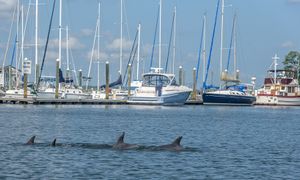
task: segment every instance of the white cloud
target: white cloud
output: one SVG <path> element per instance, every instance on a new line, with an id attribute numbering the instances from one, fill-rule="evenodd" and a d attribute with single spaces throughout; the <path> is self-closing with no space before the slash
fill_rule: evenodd
<path id="1" fill-rule="evenodd" d="M 92 36 L 94 35 L 94 30 L 86 28 L 85 29 L 81 29 L 80 34 L 83 36 L 89 36 L 87 37 Z"/>
<path id="2" fill-rule="evenodd" d="M 110 57 L 110 55 L 104 52 L 100 52 L 99 57 L 101 62 L 102 61 L 107 61 Z M 98 56 L 98 54 L 95 50 L 93 53 L 93 60 L 96 60 Z M 92 55 L 92 51 L 89 51 L 87 55 L 87 59 L 90 60 Z"/>
<path id="3" fill-rule="evenodd" d="M 282 49 L 283 48 L 294 48 L 295 46 L 295 44 L 291 41 L 287 41 L 281 44 Z"/>
<path id="4" fill-rule="evenodd" d="M 109 44 L 107 46 L 108 49 L 113 50 L 120 49 L 120 46 L 121 40 L 122 39 L 119 38 L 115 39 Z M 131 49 L 132 45 L 132 41 L 125 39 L 123 39 L 122 46 L 124 51 L 127 51 Z"/>
<path id="5" fill-rule="evenodd" d="M 85 45 L 83 45 L 80 41 L 80 40 L 75 37 L 69 37 L 69 49 L 81 49 L 85 47 Z M 59 41 L 56 37 L 56 39 L 53 39 L 49 41 L 49 47 L 52 48 L 58 48 L 59 46 Z M 62 42 L 62 48 L 64 49 L 68 48 L 67 47 L 66 39 L 63 39 Z"/>
<path id="6" fill-rule="evenodd" d="M 12 12 L 13 12 L 15 5 L 16 7 L 17 1 L 18 0 L 0 0 L 0 18 L 6 18 L 10 16 L 12 16 Z"/>

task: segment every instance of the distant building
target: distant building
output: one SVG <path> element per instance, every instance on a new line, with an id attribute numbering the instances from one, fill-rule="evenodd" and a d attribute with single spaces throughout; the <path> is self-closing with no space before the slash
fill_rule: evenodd
<path id="1" fill-rule="evenodd" d="M 18 86 L 21 86 L 23 83 L 22 78 L 22 74 L 20 70 L 16 70 L 16 68 L 10 65 L 11 66 L 5 66 L 4 69 L 4 74 L 3 73 L 3 69 L 4 68 L 0 67 L 0 88 L 4 90 L 11 89 L 16 86 L 17 80 L 18 78 L 19 82 Z M 4 77 L 2 76 L 4 75 Z M 19 73 L 16 73 L 17 72 Z"/>

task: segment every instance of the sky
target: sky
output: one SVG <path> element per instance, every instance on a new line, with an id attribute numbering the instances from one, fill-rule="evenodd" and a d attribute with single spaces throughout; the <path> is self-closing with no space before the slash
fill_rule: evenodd
<path id="1" fill-rule="evenodd" d="M 262 83 L 267 71 L 272 63 L 272 58 L 276 53 L 280 58 L 279 68 L 285 56 L 290 50 L 300 50 L 300 0 L 225 0 L 224 29 L 224 61 L 227 61 L 228 52 L 230 41 L 233 16 L 237 13 L 237 58 L 241 81 L 250 82 L 252 77 L 256 77 L 258 87 Z M 63 11 L 62 24 L 63 28 L 62 57 L 62 67 L 66 69 L 66 26 L 69 26 L 69 47 L 71 68 L 82 69 L 86 77 L 91 57 L 98 11 L 98 2 L 101 3 L 100 38 L 100 80 L 104 85 L 105 62 L 109 61 L 111 70 L 110 79 L 115 80 L 119 71 L 120 25 L 120 0 L 63 0 Z M 177 10 L 175 75 L 178 75 L 178 67 L 183 66 L 185 73 L 185 84 L 191 86 L 192 78 L 192 68 L 196 67 L 201 36 L 203 15 L 206 14 L 207 20 L 206 46 L 208 51 L 210 47 L 217 0 L 163 0 L 162 11 L 162 64 L 164 65 L 166 60 L 174 6 Z M 123 73 L 127 63 L 138 23 L 141 23 L 141 72 L 149 71 L 151 52 L 154 36 L 159 0 L 123 0 L 124 5 L 123 18 Z M 2 66 L 7 46 L 11 23 L 13 22 L 12 38 L 8 45 L 9 49 L 4 63 L 7 65 L 11 64 L 13 41 L 16 34 L 16 19 L 12 18 L 18 0 L 0 0 L 0 62 Z M 58 57 L 58 0 L 51 30 L 49 47 L 47 53 L 43 75 L 55 75 L 55 61 Z M 27 26 L 24 41 L 24 55 L 34 62 L 34 48 L 35 0 L 23 0 L 25 13 L 29 9 Z M 39 61 L 41 61 L 44 49 L 53 0 L 39 0 Z M 220 50 L 220 13 L 219 13 L 208 81 L 218 84 Z M 91 77 L 93 77 L 92 84 L 96 84 L 97 66 L 95 57 L 92 63 Z M 155 44 L 154 64 L 157 66 L 158 52 L 158 45 Z M 199 73 L 202 82 L 202 64 Z M 232 59 L 231 66 L 232 71 Z"/>

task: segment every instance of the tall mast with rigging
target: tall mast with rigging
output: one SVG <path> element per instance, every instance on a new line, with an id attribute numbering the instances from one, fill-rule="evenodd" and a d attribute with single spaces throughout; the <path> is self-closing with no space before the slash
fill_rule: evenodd
<path id="1" fill-rule="evenodd" d="M 159 17 L 159 58 L 158 56 L 159 60 L 159 69 L 161 68 L 161 64 L 162 50 L 161 44 L 162 38 L 162 0 L 160 0 Z"/>
<path id="2" fill-rule="evenodd" d="M 224 0 L 221 0 L 221 28 L 220 33 L 221 31 L 220 39 L 221 37 L 220 42 L 220 77 L 221 79 L 223 68 L 223 42 L 224 26 Z M 221 87 L 221 80 L 220 82 L 220 89 Z"/>
<path id="3" fill-rule="evenodd" d="M 141 32 L 141 25 L 139 22 L 138 29 L 138 37 L 137 52 L 137 67 L 136 67 L 137 69 L 136 80 L 139 80 L 139 75 L 140 61 L 140 46 Z"/>
<path id="4" fill-rule="evenodd" d="M 38 12 L 39 14 L 38 4 L 39 0 L 36 0 L 35 9 L 35 84 L 38 84 L 39 71 L 38 60 Z"/>
<path id="5" fill-rule="evenodd" d="M 123 0 L 121 0 L 120 15 L 121 20 L 120 27 L 120 62 L 119 73 L 122 74 L 122 69 L 123 53 Z"/>

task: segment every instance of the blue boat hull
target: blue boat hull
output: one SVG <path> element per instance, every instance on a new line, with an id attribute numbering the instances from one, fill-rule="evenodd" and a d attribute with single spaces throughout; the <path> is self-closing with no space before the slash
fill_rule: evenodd
<path id="1" fill-rule="evenodd" d="M 203 93 L 203 104 L 210 105 L 248 105 L 252 105 L 255 103 L 256 99 L 257 98 L 253 96 L 239 95 L 233 95 L 221 94 L 207 93 Z"/>

